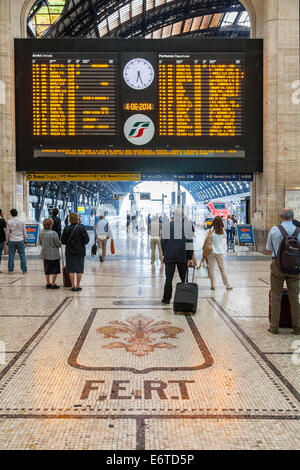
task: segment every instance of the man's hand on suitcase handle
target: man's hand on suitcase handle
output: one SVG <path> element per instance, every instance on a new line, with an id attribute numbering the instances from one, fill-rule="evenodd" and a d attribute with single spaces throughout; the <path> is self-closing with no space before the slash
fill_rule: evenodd
<path id="1" fill-rule="evenodd" d="M 192 260 L 188 260 L 187 264 L 188 268 L 190 267 L 194 267 L 193 262 Z"/>

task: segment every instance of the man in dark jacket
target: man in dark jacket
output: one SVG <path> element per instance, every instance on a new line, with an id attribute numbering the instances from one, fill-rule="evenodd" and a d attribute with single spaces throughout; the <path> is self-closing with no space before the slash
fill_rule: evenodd
<path id="1" fill-rule="evenodd" d="M 162 229 L 162 234 L 161 245 L 164 257 L 166 279 L 164 289 L 162 303 L 169 304 L 172 296 L 172 283 L 176 267 L 176 265 L 182 282 L 185 282 L 186 274 L 188 266 L 193 266 L 192 260 L 193 252 L 192 230 L 191 225 L 188 220 L 183 218 L 181 209 L 176 209 L 174 213 L 174 219 L 170 222 L 163 222 Z"/>
<path id="2" fill-rule="evenodd" d="M 61 237 L 61 220 L 58 216 L 58 212 L 59 213 L 57 208 L 54 208 L 52 214 L 51 218 L 53 222 L 52 230 L 56 232 L 58 234 L 59 240 Z"/>
<path id="3" fill-rule="evenodd" d="M 6 224 L 5 219 L 4 219 L 2 210 L 0 208 L 0 265 L 1 263 L 2 253 L 4 248 L 4 244 L 6 237 L 5 232 Z"/>

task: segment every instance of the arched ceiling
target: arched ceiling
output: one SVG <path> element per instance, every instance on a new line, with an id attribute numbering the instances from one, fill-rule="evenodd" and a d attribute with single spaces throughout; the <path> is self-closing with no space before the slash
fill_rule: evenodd
<path id="1" fill-rule="evenodd" d="M 106 38 L 118 37 L 127 38 L 161 38 L 173 36 L 194 37 L 250 37 L 250 26 L 249 17 L 243 5 L 237 0 L 88 0 L 65 0 L 65 6 L 59 19 L 47 30 L 41 36 L 47 38 L 67 37 Z M 50 2 L 55 2 L 55 0 L 37 0 L 28 18 L 28 33 L 32 36 L 36 36 L 33 26 L 35 15 Z"/>
<path id="2" fill-rule="evenodd" d="M 237 38 L 250 36 L 250 28 L 249 17 L 243 5 L 238 0 L 66 0 L 61 16 L 41 37 L 46 38 L 148 38 L 187 37 L 208 38 L 212 37 Z M 196 201 L 202 201 L 249 192 L 249 183 L 225 182 L 186 182 L 181 184 L 190 192 Z M 132 184 L 121 182 L 84 182 L 79 185 L 79 190 L 85 198 L 93 192 L 103 200 L 110 199 L 113 194 L 122 193 L 131 191 Z M 72 187 L 65 183 L 43 183 L 39 189 L 50 195 L 58 191 L 62 194 L 67 194 L 68 188 L 72 193 Z M 47 4 L 49 0 L 37 0 L 32 9 L 28 19 L 28 32 L 31 37 L 35 35 L 31 27 L 33 17 L 41 8 Z M 36 182 L 31 184 L 31 193 L 34 194 Z"/>

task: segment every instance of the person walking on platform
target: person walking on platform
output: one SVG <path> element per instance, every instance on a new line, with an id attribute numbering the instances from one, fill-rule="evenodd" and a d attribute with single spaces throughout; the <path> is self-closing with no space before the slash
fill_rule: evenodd
<path id="1" fill-rule="evenodd" d="M 223 282 L 227 290 L 233 290 L 229 283 L 226 272 L 225 267 L 224 255 L 226 250 L 225 241 L 226 236 L 225 229 L 223 221 L 221 217 L 218 216 L 214 218 L 212 223 L 212 227 L 208 235 L 209 238 L 211 235 L 211 245 L 212 251 L 208 254 L 207 259 L 209 276 L 211 284 L 211 290 L 215 290 L 215 265 L 217 262 L 222 278 Z"/>
<path id="2" fill-rule="evenodd" d="M 235 226 L 233 221 L 230 215 L 229 214 L 226 222 L 227 242 L 227 252 L 231 249 L 232 249 L 234 253 L 235 249 Z"/>
<path id="3" fill-rule="evenodd" d="M 2 210 L 0 208 L 0 264 L 1 266 L 2 253 L 4 249 L 4 244 L 6 237 L 5 233 L 6 223 Z M 1 270 L 0 273 L 2 272 Z"/>
<path id="4" fill-rule="evenodd" d="M 174 219 L 169 223 L 163 222 L 162 231 L 161 245 L 164 258 L 163 260 L 165 264 L 165 273 L 166 277 L 162 302 L 164 304 L 169 304 L 172 297 L 172 283 L 176 267 L 176 265 L 182 282 L 185 282 L 187 269 L 189 266 L 193 266 L 192 260 L 193 252 L 193 237 L 190 224 L 184 224 L 184 221 L 181 208 L 174 211 Z"/>
<path id="5" fill-rule="evenodd" d="M 61 237 L 61 220 L 58 216 L 58 212 L 59 214 L 58 208 L 54 208 L 52 214 L 51 218 L 53 222 L 52 229 L 52 230 L 58 234 L 59 240 Z"/>
<path id="6" fill-rule="evenodd" d="M 18 217 L 18 213 L 16 209 L 11 209 L 10 213 L 12 217 L 7 223 L 6 230 L 6 240 L 8 244 L 8 252 L 9 256 L 8 261 L 8 270 L 9 274 L 12 274 L 14 270 L 14 263 L 15 255 L 16 251 L 18 251 L 22 273 L 25 274 L 27 273 L 27 265 L 25 252 L 26 240 L 26 234 L 25 225 L 23 221 Z"/>
<path id="7" fill-rule="evenodd" d="M 89 236 L 84 226 L 79 223 L 79 218 L 77 213 L 70 213 L 69 217 L 70 225 L 65 227 L 61 238 L 61 243 L 66 245 L 66 269 L 69 274 L 72 285 L 71 291 L 81 291 L 82 289 L 80 286 L 81 279 L 84 272 L 84 258 L 86 255 L 86 250 L 85 246 L 89 243 Z M 76 287 L 75 286 L 75 274 L 77 274 Z"/>
<path id="8" fill-rule="evenodd" d="M 113 236 L 109 222 L 105 219 L 105 215 L 101 213 L 99 221 L 97 223 L 94 228 L 95 240 L 97 241 L 99 253 L 99 258 L 101 263 L 104 262 L 105 257 L 106 255 L 106 251 L 107 241 L 109 238 L 113 239 Z"/>
<path id="9" fill-rule="evenodd" d="M 58 274 L 60 274 L 60 255 L 59 248 L 62 246 L 57 232 L 53 228 L 54 224 L 52 218 L 46 218 L 43 222 L 43 226 L 44 230 L 40 233 L 39 238 L 39 243 L 42 247 L 40 255 L 44 262 L 44 269 L 46 280 L 46 289 L 57 289 L 60 287 L 56 285 L 56 279 Z M 52 275 L 52 282 L 50 282 L 50 275 Z"/>
<path id="10" fill-rule="evenodd" d="M 151 259 L 151 264 L 155 264 L 156 258 L 156 247 L 157 247 L 159 254 L 160 262 L 163 263 L 163 256 L 160 237 L 161 237 L 162 225 L 159 220 L 159 219 L 158 215 L 154 216 L 150 219 L 149 228 L 150 239 Z"/>
<path id="11" fill-rule="evenodd" d="M 272 227 L 269 233 L 266 247 L 267 251 L 272 252 L 272 260 L 270 268 L 271 296 L 271 325 L 268 331 L 273 334 L 278 334 L 281 306 L 283 283 L 286 282 L 291 312 L 293 332 L 296 335 L 300 335 L 300 314 L 299 295 L 300 273 L 300 268 L 298 274 L 288 274 L 281 271 L 278 265 L 278 256 L 283 241 L 286 236 L 294 236 L 298 242 L 298 258 L 300 251 L 300 229 L 293 224 L 294 210 L 288 207 L 283 209 L 280 216 L 282 221 L 280 225 Z M 297 249 L 295 249 L 295 258 Z M 298 263 L 296 258 L 295 263 Z"/>

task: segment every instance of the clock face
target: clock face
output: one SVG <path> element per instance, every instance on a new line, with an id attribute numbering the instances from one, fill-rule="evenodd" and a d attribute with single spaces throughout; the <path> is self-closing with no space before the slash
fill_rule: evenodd
<path id="1" fill-rule="evenodd" d="M 124 68 L 123 75 L 124 79 L 128 86 L 134 89 L 144 89 L 148 87 L 152 82 L 154 78 L 154 70 L 150 62 L 142 58 L 134 58 L 127 63 Z"/>

